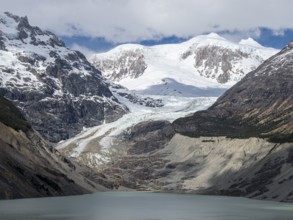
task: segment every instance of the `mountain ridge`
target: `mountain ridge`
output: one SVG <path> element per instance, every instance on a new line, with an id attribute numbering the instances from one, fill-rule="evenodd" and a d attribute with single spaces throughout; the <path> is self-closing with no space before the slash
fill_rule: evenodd
<path id="1" fill-rule="evenodd" d="M 48 31 L 43 31 L 39 28 L 30 25 L 28 21 L 27 17 L 20 17 L 7 12 L 0 16 L 0 73 L 0 94 L 12 101 L 25 113 L 25 117 L 31 122 L 33 127 L 41 133 L 44 137 L 52 142 L 57 142 L 63 139 L 66 139 L 80 132 L 85 125 L 87 127 L 101 124 L 105 121 L 112 121 L 120 117 L 128 111 L 126 107 L 120 104 L 116 98 L 114 97 L 101 73 L 92 66 L 80 52 L 68 49 L 62 41 L 58 39 L 56 35 Z"/>
<path id="2" fill-rule="evenodd" d="M 196 89 L 203 89 L 207 90 L 220 89 L 225 90 L 230 87 L 242 78 L 247 73 L 256 68 L 259 64 L 272 55 L 278 52 L 276 49 L 262 47 L 251 39 L 245 40 L 238 44 L 232 42 L 214 33 L 207 35 L 200 35 L 189 40 L 178 44 L 167 44 L 151 46 L 145 46 L 137 44 L 129 44 L 121 45 L 105 53 L 95 54 L 90 58 L 90 62 L 98 69 L 102 71 L 104 76 L 120 84 L 129 89 L 137 92 L 143 94 L 159 95 L 168 94 L 184 96 L 185 92 L 184 87 L 193 86 L 194 90 L 193 95 L 198 96 Z M 166 83 L 164 80 L 170 78 L 180 85 L 178 86 Z"/>
<path id="3" fill-rule="evenodd" d="M 291 121 L 293 116 L 292 99 L 293 101 L 292 92 L 293 85 L 291 68 L 293 57 L 293 49 L 288 45 L 281 51 L 267 60 L 256 69 L 248 74 L 239 82 L 219 98 L 208 110 L 196 113 L 188 118 L 174 121 L 175 130 L 180 133 L 190 136 L 206 136 L 215 135 L 235 137 L 266 137 L 276 141 L 292 141 L 292 133 L 293 127 Z"/>

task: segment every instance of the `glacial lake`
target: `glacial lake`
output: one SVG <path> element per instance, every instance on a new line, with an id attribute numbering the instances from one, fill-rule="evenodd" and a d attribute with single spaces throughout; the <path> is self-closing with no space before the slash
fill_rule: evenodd
<path id="1" fill-rule="evenodd" d="M 187 195 L 156 193 L 132 192 L 105 192 L 79 196 L 31 199 L 0 201 L 0 219 L 3 220 L 293 220 L 293 204 L 289 204 L 273 202 L 253 200 L 242 198 L 211 196 Z"/>

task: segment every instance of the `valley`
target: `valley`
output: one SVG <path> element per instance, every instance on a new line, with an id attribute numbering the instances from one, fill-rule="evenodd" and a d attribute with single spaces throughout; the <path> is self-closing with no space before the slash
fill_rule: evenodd
<path id="1" fill-rule="evenodd" d="M 200 35 L 182 43 L 151 46 L 135 44 L 121 45 L 105 53 L 94 54 L 88 61 L 81 52 L 70 49 L 54 34 L 29 24 L 27 17 L 21 17 L 5 12 L 0 15 L 0 96 L 1 155 L 0 197 L 6 199 L 33 197 L 73 195 L 101 191 L 146 191 L 235 196 L 286 202 L 293 202 L 292 136 L 293 132 L 293 83 L 292 79 L 293 53 L 292 42 L 280 50 L 262 46 L 250 38 L 234 43 L 215 33 Z"/>
<path id="2" fill-rule="evenodd" d="M 267 60 L 257 68 L 249 73 L 217 99 L 213 98 L 195 98 L 197 93 L 193 93 L 193 101 L 185 104 L 181 101 L 191 98 L 183 90 L 171 98 L 167 96 L 155 96 L 155 99 L 162 99 L 163 106 L 153 110 L 151 116 L 141 107 L 135 107 L 120 99 L 118 100 L 129 108 L 130 113 L 112 124 L 104 125 L 91 129 L 86 130 L 77 137 L 61 143 L 56 147 L 63 153 L 82 164 L 89 166 L 103 173 L 114 182 L 113 188 L 120 190 L 130 189 L 139 190 L 238 196 L 291 202 L 293 198 L 291 188 L 293 171 L 291 163 L 292 107 L 292 73 L 290 67 L 292 63 L 292 49 L 289 44 L 281 51 Z M 173 114 L 167 109 L 173 99 L 181 109 L 174 108 Z M 126 79 L 139 84 L 144 75 Z M 155 87 L 151 87 L 143 93 L 155 94 L 159 91 Z M 168 86 L 168 80 L 163 81 L 164 91 Z M 206 105 L 201 102 L 206 99 L 211 101 Z M 133 92 L 141 93 L 134 88 Z M 126 84 L 130 89 L 132 84 Z M 159 72 L 154 72 L 160 77 Z M 198 106 L 193 104 L 199 102 Z"/>

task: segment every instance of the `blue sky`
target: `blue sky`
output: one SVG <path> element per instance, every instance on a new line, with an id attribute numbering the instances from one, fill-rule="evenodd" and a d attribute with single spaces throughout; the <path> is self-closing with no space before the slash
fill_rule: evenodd
<path id="1" fill-rule="evenodd" d="M 102 38 L 96 38 L 80 36 L 75 36 L 71 37 L 65 36 L 59 36 L 65 42 L 67 46 L 71 47 L 75 44 L 85 47 L 91 50 L 101 52 L 109 50 L 114 47 L 126 43 L 136 43 L 148 46 L 151 46 L 161 44 L 179 43 L 187 40 L 192 37 L 181 38 L 183 37 L 178 37 L 174 36 L 164 37 L 160 39 L 139 41 L 131 41 L 119 43 L 110 42 Z M 281 49 L 290 42 L 293 38 L 293 29 L 285 29 L 282 34 L 278 35 L 272 30 L 268 28 L 260 28 L 260 34 L 258 37 L 247 35 L 247 37 L 251 37 L 263 46 L 276 48 Z M 228 30 L 223 32 L 218 32 L 219 35 L 223 35 L 224 37 L 229 33 L 231 40 L 237 42 L 238 35 L 235 33 L 236 40 L 233 39 L 233 32 L 230 34 Z M 207 34 L 206 32 L 202 34 Z"/>
<path id="2" fill-rule="evenodd" d="M 104 52 L 109 50 L 121 44 L 126 43 L 136 43 L 148 46 L 151 46 L 161 44 L 179 43 L 187 40 L 192 37 L 178 37 L 173 35 L 168 37 L 163 37 L 160 39 L 149 40 L 137 41 L 129 41 L 118 43 L 116 43 L 105 40 L 105 38 L 98 37 L 96 38 L 80 36 L 75 36 L 71 37 L 65 36 L 60 36 L 63 41 L 65 42 L 68 47 L 72 47 L 75 49 L 85 50 L 86 48 L 90 51 L 97 52 Z M 238 31 L 221 31 L 217 33 L 223 36 L 230 40 L 235 42 L 239 42 L 242 38 L 244 39 L 250 37 L 252 38 L 262 45 L 267 47 L 271 47 L 281 49 L 290 42 L 293 38 L 293 29 L 285 29 L 278 33 L 271 29 L 267 28 L 258 28 L 258 34 L 243 33 Z M 75 45 L 81 46 L 79 48 L 73 46 Z M 207 34 L 206 32 L 202 34 Z"/>
<path id="3" fill-rule="evenodd" d="M 266 46 L 277 48 L 281 49 L 282 48 L 286 45 L 292 40 L 293 40 L 293 29 L 285 29 L 281 35 L 277 35 L 271 30 L 267 28 L 263 28 L 261 32 L 261 35 L 256 39 L 261 45 Z"/>
<path id="4" fill-rule="evenodd" d="M 103 52 L 107 51 L 119 45 L 126 43 L 136 43 L 141 44 L 147 46 L 151 46 L 161 44 L 179 43 L 187 40 L 190 38 L 175 37 L 177 36 L 164 37 L 160 39 L 151 40 L 135 41 L 129 41 L 118 43 L 111 42 L 99 37 L 98 38 L 94 38 L 81 36 L 67 37 L 69 36 L 60 36 L 61 39 L 65 42 L 68 47 L 72 47 L 76 44 L 80 45 L 79 46 L 87 48 L 93 51 L 102 52 Z"/>

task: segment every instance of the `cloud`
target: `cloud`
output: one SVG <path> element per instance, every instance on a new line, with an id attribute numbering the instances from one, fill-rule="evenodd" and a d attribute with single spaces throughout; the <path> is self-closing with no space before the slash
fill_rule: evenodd
<path id="1" fill-rule="evenodd" d="M 71 46 L 71 49 L 79 51 L 85 55 L 88 60 L 89 58 L 96 52 L 86 47 L 79 45 L 75 43 Z"/>
<path id="2" fill-rule="evenodd" d="M 278 30 L 274 30 L 273 33 L 274 36 L 284 36 L 285 34 L 285 29 L 276 29 Z"/>
<path id="3" fill-rule="evenodd" d="M 238 42 L 243 39 L 246 39 L 250 37 L 250 38 L 257 39 L 261 36 L 261 29 L 259 28 L 253 28 L 255 29 L 243 30 L 238 30 L 228 31 L 230 30 L 224 31 L 220 31 L 219 34 L 223 37 L 229 40 L 237 43 Z"/>
<path id="4" fill-rule="evenodd" d="M 288 28 L 293 28 L 293 15 L 292 11 L 293 5 L 293 0 L 268 0 L 264 1 L 248 0 L 245 1 L 241 0 L 38 0 L 1 0 L 1 6 L 2 10 L 6 10 L 16 14 L 28 16 L 31 24 L 50 30 L 62 36 L 75 36 L 102 37 L 109 41 L 116 42 L 125 42 L 157 39 L 166 36 L 188 37 L 208 32 L 232 31 L 246 32 L 253 31 L 260 27 L 266 27 L 275 30 L 277 34 L 282 30 Z"/>

